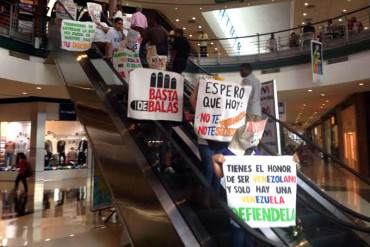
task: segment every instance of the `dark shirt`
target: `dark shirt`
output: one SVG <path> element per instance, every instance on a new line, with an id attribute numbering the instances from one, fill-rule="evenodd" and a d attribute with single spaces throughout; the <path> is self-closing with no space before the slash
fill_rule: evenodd
<path id="1" fill-rule="evenodd" d="M 162 26 L 158 25 L 159 26 L 148 28 L 147 33 L 147 40 L 149 41 L 150 45 L 155 45 L 157 50 L 157 54 L 160 55 L 168 55 L 168 39 L 167 34 Z"/>
<path id="2" fill-rule="evenodd" d="M 307 25 L 303 27 L 303 33 L 307 33 L 310 32 L 315 33 L 315 27 L 311 25 Z"/>
<path id="3" fill-rule="evenodd" d="M 187 59 L 189 57 L 190 49 L 190 45 L 188 41 L 185 37 L 176 37 L 173 43 L 172 48 L 175 52 L 176 50 L 176 58 L 183 58 Z"/>

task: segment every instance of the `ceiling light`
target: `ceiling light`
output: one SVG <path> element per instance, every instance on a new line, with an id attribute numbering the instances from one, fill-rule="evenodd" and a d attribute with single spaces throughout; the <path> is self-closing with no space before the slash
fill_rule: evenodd
<path id="1" fill-rule="evenodd" d="M 366 27 L 364 27 L 365 30 L 369 30 L 368 29 L 367 25 Z"/>
<path id="2" fill-rule="evenodd" d="M 198 9 L 202 10 L 202 7 L 201 7 Z"/>
<path id="3" fill-rule="evenodd" d="M 323 103 L 322 106 L 325 106 L 325 103 Z"/>
<path id="4" fill-rule="evenodd" d="M 313 90 L 311 89 L 306 90 L 309 92 L 313 92 Z"/>
<path id="5" fill-rule="evenodd" d="M 68 236 L 73 237 L 74 237 L 74 234 L 71 234 Z"/>
<path id="6" fill-rule="evenodd" d="M 304 114 L 300 112 L 299 115 L 300 115 Z"/>
<path id="7" fill-rule="evenodd" d="M 360 82 L 362 83 L 357 84 L 360 86 L 364 86 L 364 83 Z"/>
<path id="8" fill-rule="evenodd" d="M 327 95 L 324 93 L 319 94 L 323 97 L 325 97 Z"/>
<path id="9" fill-rule="evenodd" d="M 192 17 L 192 20 L 196 20 L 196 17 Z"/>
<path id="10" fill-rule="evenodd" d="M 331 101 L 327 100 L 324 102 L 328 103 Z"/>
<path id="11" fill-rule="evenodd" d="M 200 46 L 200 43 L 199 43 L 196 45 Z"/>
<path id="12" fill-rule="evenodd" d="M 341 18 L 337 21 L 342 22 L 342 18 Z"/>
<path id="13" fill-rule="evenodd" d="M 307 104 L 303 104 L 303 107 L 307 106 L 305 105 Z"/>
<path id="14" fill-rule="evenodd" d="M 178 22 L 181 20 L 177 19 L 174 21 Z"/>
<path id="15" fill-rule="evenodd" d="M 305 22 L 300 23 L 303 25 L 305 25 Z"/>
<path id="16" fill-rule="evenodd" d="M 190 37 L 192 37 L 192 34 L 187 35 Z"/>
<path id="17" fill-rule="evenodd" d="M 303 13 L 303 16 L 307 16 L 307 13 Z"/>
<path id="18" fill-rule="evenodd" d="M 219 49 L 216 47 L 215 50 L 216 51 Z"/>
<path id="19" fill-rule="evenodd" d="M 176 7 L 173 9 L 178 10 L 178 8 Z"/>
<path id="20" fill-rule="evenodd" d="M 197 27 L 200 29 L 202 29 L 202 26 L 200 25 Z"/>
<path id="21" fill-rule="evenodd" d="M 38 90 L 42 90 L 42 87 L 37 86 L 36 89 Z"/>
<path id="22" fill-rule="evenodd" d="M 347 10 L 345 9 L 343 9 L 342 12 L 347 12 Z"/>
<path id="23" fill-rule="evenodd" d="M 27 95 L 29 93 L 25 92 L 22 92 L 23 95 Z"/>
<path id="24" fill-rule="evenodd" d="M 212 42 L 209 44 L 214 45 L 214 43 Z"/>
<path id="25" fill-rule="evenodd" d="M 307 6 L 308 6 L 308 2 L 305 2 L 304 5 Z"/>
<path id="26" fill-rule="evenodd" d="M 186 30 L 186 27 L 183 27 L 183 30 Z"/>
<path id="27" fill-rule="evenodd" d="M 51 239 L 50 238 L 46 238 L 45 241 L 46 242 L 50 241 Z"/>

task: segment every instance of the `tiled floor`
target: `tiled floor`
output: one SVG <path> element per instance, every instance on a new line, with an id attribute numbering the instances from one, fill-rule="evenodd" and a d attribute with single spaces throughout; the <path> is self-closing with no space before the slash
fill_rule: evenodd
<path id="1" fill-rule="evenodd" d="M 362 181 L 357 177 L 338 165 L 330 162 L 326 163 L 316 155 L 312 164 L 302 166 L 302 172 L 340 203 L 364 215 L 369 216 L 370 210 L 370 185 Z"/>
<path id="2" fill-rule="evenodd" d="M 22 193 L 15 194 L 13 190 L 13 182 L 0 182 L 0 214 L 1 218 L 0 225 L 0 246 L 63 246 L 74 247 L 72 246 L 110 247 L 121 246 L 120 243 L 125 242 L 125 234 L 122 227 L 115 218 L 105 225 L 103 221 L 104 217 L 90 211 L 90 185 L 88 180 L 84 179 L 77 179 L 73 180 L 66 180 L 59 182 L 51 182 L 29 183 L 29 191 L 26 203 L 26 208 L 24 215 L 22 209 L 25 199 Z M 103 216 L 107 216 L 110 212 L 103 212 Z M 19 190 L 24 189 L 21 184 Z"/>

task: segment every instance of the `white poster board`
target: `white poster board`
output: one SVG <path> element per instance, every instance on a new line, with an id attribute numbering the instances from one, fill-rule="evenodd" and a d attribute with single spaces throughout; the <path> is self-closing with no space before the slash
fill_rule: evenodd
<path id="1" fill-rule="evenodd" d="M 72 16 L 73 21 L 74 20 L 76 20 L 77 14 L 77 5 L 72 1 L 74 0 L 60 0 L 60 5 L 57 1 L 56 12 L 56 17 L 60 19 L 65 19 L 70 20 Z M 71 16 L 71 17 L 69 16 L 70 14 Z M 63 7 L 64 5 L 64 9 Z"/>
<path id="2" fill-rule="evenodd" d="M 183 115 L 183 97 L 184 77 L 176 73 L 151 69 L 140 68 L 130 72 L 128 106 L 128 117 L 131 118 L 145 120 L 159 120 L 176 121 L 181 122 Z"/>
<path id="3" fill-rule="evenodd" d="M 194 127 L 196 134 L 200 137 L 205 139 L 226 142 L 230 142 L 236 131 L 240 127 L 244 125 L 249 96 L 251 91 L 251 86 L 243 86 L 236 83 L 223 81 L 200 79 L 199 84 Z"/>
<path id="4" fill-rule="evenodd" d="M 100 22 L 101 18 L 102 6 L 100 4 L 91 2 L 88 2 L 87 5 L 88 12 L 93 22 Z"/>
<path id="5" fill-rule="evenodd" d="M 61 28 L 61 48 L 66 50 L 73 51 L 85 51 L 91 48 L 91 45 L 94 39 L 95 33 L 95 27 L 94 23 L 90 22 L 82 22 L 70 20 L 63 20 Z"/>
<path id="6" fill-rule="evenodd" d="M 228 205 L 236 215 L 250 226 L 254 228 L 273 227 L 283 227 L 294 226 L 296 223 L 296 195 L 297 187 L 296 166 L 292 156 L 225 156 L 225 161 L 223 165 L 223 170 L 226 187 Z"/>
<path id="7" fill-rule="evenodd" d="M 275 81 L 262 82 L 261 93 L 261 104 L 262 112 L 265 112 L 271 115 L 277 119 L 279 119 L 278 103 L 276 85 Z M 280 128 L 279 123 L 269 119 L 266 125 L 265 130 L 262 141 L 270 150 L 278 154 L 281 154 Z"/>

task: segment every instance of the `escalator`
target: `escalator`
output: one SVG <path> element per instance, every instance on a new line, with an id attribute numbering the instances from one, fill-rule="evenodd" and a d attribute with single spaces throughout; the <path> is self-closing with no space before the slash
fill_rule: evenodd
<path id="1" fill-rule="evenodd" d="M 228 207 L 223 193 L 219 194 L 212 190 L 199 170 L 200 162 L 192 131 L 188 123 L 170 127 L 160 122 L 150 121 L 136 121 L 126 118 L 127 92 L 127 84 L 119 79 L 111 64 L 102 59 L 93 51 L 86 54 L 77 54 L 55 49 L 53 55 L 60 73 L 63 77 L 71 99 L 76 104 L 76 112 L 88 135 L 96 161 L 100 167 L 112 195 L 114 205 L 122 222 L 127 230 L 131 246 L 231 246 L 234 228 L 229 221 L 233 221 L 249 236 L 251 236 L 256 246 L 326 246 L 330 245 L 341 246 L 368 246 L 360 232 L 368 232 L 368 228 L 338 218 L 336 213 L 323 206 L 305 190 L 299 187 L 297 202 L 297 226 L 288 228 L 260 229 L 252 229 L 236 217 Z M 170 161 L 176 172 L 175 174 L 163 173 L 160 155 L 164 145 L 168 145 L 171 150 Z M 168 128 L 174 129 L 172 135 Z"/>

